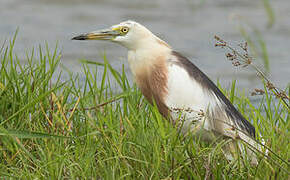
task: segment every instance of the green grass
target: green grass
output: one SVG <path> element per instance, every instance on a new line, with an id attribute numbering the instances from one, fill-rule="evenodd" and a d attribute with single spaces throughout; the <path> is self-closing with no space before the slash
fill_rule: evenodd
<path id="1" fill-rule="evenodd" d="M 79 178 L 96 179 L 201 179 L 208 178 L 221 179 L 289 179 L 289 112 L 283 105 L 280 100 L 273 98 L 267 90 L 258 106 L 254 106 L 248 97 L 237 90 L 234 83 L 230 91 L 223 90 L 244 116 L 252 121 L 258 132 L 265 139 L 266 143 L 282 160 L 270 152 L 270 159 L 259 157 L 260 162 L 257 167 L 249 165 L 241 159 L 231 162 L 226 161 L 221 151 L 222 145 L 226 142 L 221 142 L 216 146 L 203 143 L 189 135 L 185 136 L 180 133 L 179 129 L 163 119 L 154 106 L 149 105 L 135 85 L 130 85 L 124 71 L 118 72 L 112 68 L 104 56 L 104 63 L 97 63 L 88 65 L 88 61 L 83 61 L 83 72 L 86 78 L 83 80 L 70 72 L 70 79 L 64 82 L 61 81 L 62 73 L 56 74 L 56 70 L 59 66 L 61 55 L 56 48 L 51 51 L 47 46 L 44 50 L 40 47 L 27 55 L 25 65 L 20 63 L 17 56 L 13 53 L 14 39 L 8 44 L 3 44 L 0 54 L 0 177 L 6 178 L 37 179 L 75 179 Z M 116 92 L 116 86 L 120 91 Z"/>

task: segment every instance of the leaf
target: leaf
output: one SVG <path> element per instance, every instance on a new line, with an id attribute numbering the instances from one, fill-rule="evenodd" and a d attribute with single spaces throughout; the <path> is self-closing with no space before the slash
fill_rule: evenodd
<path id="1" fill-rule="evenodd" d="M 35 99 L 24 106 L 19 110 L 12 115 L 8 118 L 2 122 L 1 121 L 0 125 L 2 125 L 13 118 L 17 116 L 18 114 L 32 106 L 32 105 L 37 103 L 38 102 L 42 99 L 49 95 L 50 93 L 63 86 L 65 83 L 62 84 L 54 88 L 39 96 L 37 96 L 39 97 Z"/>
<path id="2" fill-rule="evenodd" d="M 233 80 L 231 89 L 230 94 L 230 99 L 231 103 L 234 103 L 235 94 L 235 90 L 236 80 Z"/>
<path id="3" fill-rule="evenodd" d="M 0 84 L 0 89 L 3 90 L 5 89 L 5 87 L 1 82 Z"/>
<path id="4" fill-rule="evenodd" d="M 275 22 L 275 15 L 272 7 L 269 1 L 270 0 L 263 0 L 263 4 L 267 15 L 268 16 L 268 20 L 267 27 L 270 28 L 272 27 Z"/>
<path id="5" fill-rule="evenodd" d="M 5 133 L 4 131 L 0 131 L 0 136 L 11 136 L 19 138 L 73 138 L 71 137 L 63 136 L 50 134 L 46 133 L 39 132 L 35 132 L 22 130 L 5 130 Z"/>

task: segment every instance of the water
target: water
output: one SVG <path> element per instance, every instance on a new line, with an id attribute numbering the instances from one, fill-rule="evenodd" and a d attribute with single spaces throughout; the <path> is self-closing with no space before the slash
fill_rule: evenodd
<path id="1" fill-rule="evenodd" d="M 267 28 L 267 16 L 261 0 L 254 1 L 250 0 L 237 1 L 227 0 L 181 0 L 177 1 L 161 0 L 148 0 L 144 1 L 130 0 L 117 1 L 109 0 L 101 0 L 97 1 L 89 0 L 0 0 L 0 42 L 12 36 L 18 26 L 19 32 L 15 48 L 16 53 L 25 61 L 25 52 L 29 52 L 33 48 L 46 42 L 53 48 L 57 41 L 62 51 L 62 64 L 75 73 L 81 73 L 81 64 L 78 59 L 87 59 L 102 62 L 102 53 L 106 52 L 107 57 L 116 69 L 120 69 L 124 63 L 128 76 L 132 77 L 127 64 L 127 54 L 126 49 L 108 42 L 92 41 L 81 42 L 69 40 L 80 33 L 87 32 L 107 27 L 129 19 L 137 21 L 146 26 L 153 32 L 166 41 L 176 50 L 181 52 L 190 59 L 215 82 L 218 78 L 224 87 L 228 87 L 233 78 L 239 79 L 237 85 L 247 92 L 262 85 L 258 79 L 252 71 L 233 68 L 224 56 L 224 50 L 214 47 L 214 41 L 213 36 L 216 34 L 231 42 L 236 43 L 243 39 L 238 28 L 238 24 L 246 22 L 258 28 L 266 42 L 269 55 L 271 68 L 270 77 L 279 87 L 284 88 L 289 83 L 290 75 L 290 0 L 270 1 L 275 12 L 276 22 L 272 28 Z M 241 16 L 243 20 L 237 20 L 237 16 Z M 248 28 L 250 35 L 252 30 Z"/>

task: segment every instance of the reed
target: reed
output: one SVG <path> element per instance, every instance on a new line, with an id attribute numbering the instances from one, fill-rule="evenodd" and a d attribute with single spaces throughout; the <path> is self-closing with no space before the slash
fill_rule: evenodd
<path id="1" fill-rule="evenodd" d="M 222 89 L 243 115 L 253 123 L 258 132 L 265 140 L 267 145 L 277 156 L 271 155 L 271 159 L 259 156 L 260 162 L 258 166 L 242 165 L 248 163 L 241 159 L 229 162 L 225 159 L 221 151 L 226 140 L 215 144 L 208 144 L 195 139 L 189 134 L 185 136 L 181 134 L 178 128 L 163 119 L 156 107 L 149 105 L 135 85 L 130 84 L 126 76 L 124 69 L 120 72 L 116 71 L 110 64 L 104 55 L 104 63 L 94 63 L 87 60 L 82 62 L 83 68 L 84 80 L 69 72 L 70 80 L 62 81 L 63 72 L 58 71 L 61 54 L 56 46 L 52 51 L 46 44 L 45 49 L 40 46 L 26 56 L 26 64 L 21 64 L 17 55 L 13 53 L 16 35 L 13 39 L 1 47 L 0 55 L 0 177 L 5 178 L 33 179 L 37 178 L 42 179 L 78 179 L 82 178 L 93 179 L 225 179 L 287 179 L 289 175 L 289 110 L 282 101 L 271 95 L 273 92 L 265 85 L 260 103 L 255 106 L 249 97 L 239 91 L 234 84 L 230 90 Z M 284 92 L 289 96 L 289 86 Z M 100 75 L 102 80 L 98 81 Z"/>

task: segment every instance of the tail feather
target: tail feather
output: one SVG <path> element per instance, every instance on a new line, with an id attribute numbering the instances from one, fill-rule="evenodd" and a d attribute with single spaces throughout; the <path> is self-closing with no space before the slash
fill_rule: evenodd
<path id="1" fill-rule="evenodd" d="M 258 165 L 258 154 L 263 154 L 267 156 L 268 152 L 267 150 L 264 150 L 263 146 L 264 142 L 259 143 L 259 142 L 252 138 L 244 134 L 240 134 L 240 138 L 235 139 L 231 139 L 231 141 L 223 147 L 223 152 L 225 156 L 228 160 L 236 160 L 239 155 L 239 153 L 242 157 L 250 162 L 250 164 L 255 166 Z"/>

